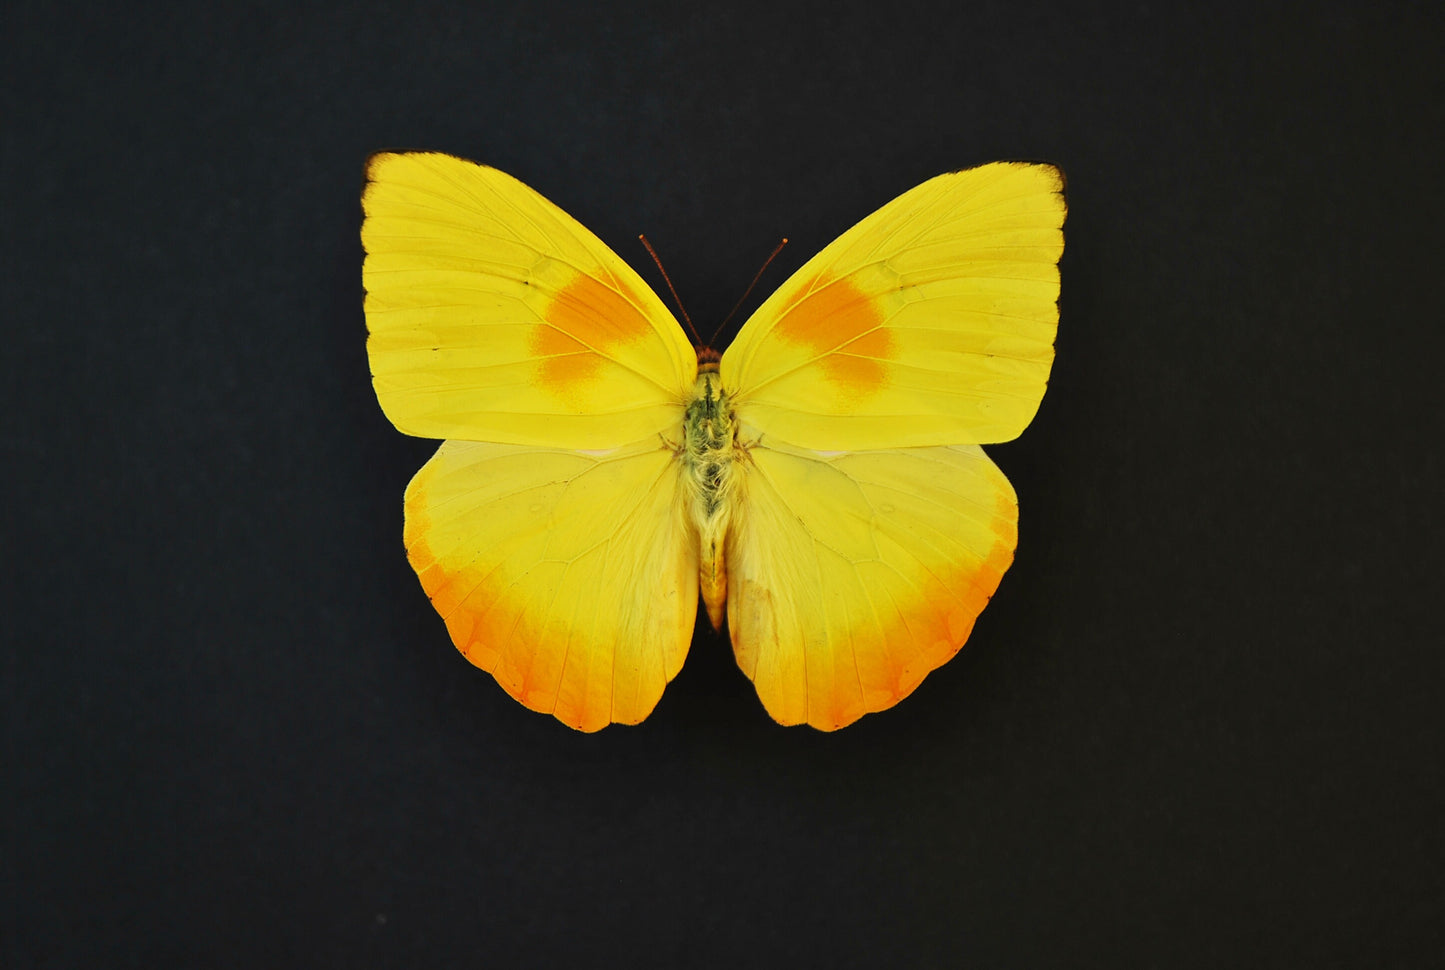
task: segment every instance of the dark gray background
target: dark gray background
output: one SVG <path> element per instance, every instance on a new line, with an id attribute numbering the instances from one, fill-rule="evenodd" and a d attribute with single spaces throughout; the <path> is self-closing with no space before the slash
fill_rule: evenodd
<path id="1" fill-rule="evenodd" d="M 4 535 L 5 819 L 3 961 L 7 967 L 194 966 L 1438 966 L 1445 949 L 1440 623 L 1441 105 L 1441 22 L 1433 6 L 1301 5 L 1299 9 L 1132 3 L 1101 11 L 1019 3 L 888 3 L 687 10 L 692 5 L 398 4 L 323 14 L 269 6 L 8 3 L 3 27 Z M 1023 504 L 1018 558 L 965 650 L 900 706 L 832 736 L 772 724 L 720 638 L 700 631 L 686 667 L 645 725 L 583 736 L 522 708 L 454 651 L 402 555 L 401 490 L 435 445 L 393 431 L 369 388 L 360 297 L 359 193 L 365 156 L 384 147 L 440 149 L 503 167 L 564 206 L 656 281 L 634 234 L 646 231 L 705 330 L 724 314 L 780 235 L 793 237 L 763 291 L 875 206 L 934 174 L 998 158 L 1045 158 L 1065 168 L 1071 188 L 1057 365 L 1039 416 L 1019 441 L 992 449 Z"/>

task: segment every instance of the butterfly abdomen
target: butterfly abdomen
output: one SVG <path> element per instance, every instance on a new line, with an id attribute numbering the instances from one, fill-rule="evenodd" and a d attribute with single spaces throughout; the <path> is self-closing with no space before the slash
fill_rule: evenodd
<path id="1" fill-rule="evenodd" d="M 736 446 L 733 413 L 721 385 L 715 361 L 700 365 L 692 400 L 686 411 L 684 429 L 685 478 L 692 495 L 692 513 L 700 544 L 700 588 L 714 627 L 720 629 L 726 597 L 725 541 L 736 484 L 734 460 Z"/>

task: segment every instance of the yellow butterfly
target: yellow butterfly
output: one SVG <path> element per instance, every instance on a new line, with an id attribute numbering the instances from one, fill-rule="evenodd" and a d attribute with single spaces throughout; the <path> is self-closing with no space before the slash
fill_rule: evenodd
<path id="1" fill-rule="evenodd" d="M 996 163 L 933 178 L 878 209 L 808 261 L 752 314 L 724 355 L 693 347 L 670 312 L 637 273 L 587 229 L 533 190 L 496 169 L 437 153 L 384 153 L 369 160 L 362 232 L 369 357 L 379 403 L 399 431 L 446 440 L 406 489 L 404 539 L 409 559 L 460 651 L 523 704 L 583 731 L 644 720 L 682 664 L 691 641 L 700 592 L 715 628 L 726 618 L 736 659 L 774 720 L 832 730 L 895 704 L 958 651 L 1013 558 L 1018 504 L 1009 482 L 978 445 L 1016 438 L 1038 410 L 1053 359 L 1065 208 L 1062 173 L 1048 164 Z"/>

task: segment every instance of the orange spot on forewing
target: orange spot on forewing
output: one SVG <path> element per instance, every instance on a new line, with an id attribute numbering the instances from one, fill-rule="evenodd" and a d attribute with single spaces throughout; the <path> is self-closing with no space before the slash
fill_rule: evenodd
<path id="1" fill-rule="evenodd" d="M 886 329 L 876 329 L 861 335 L 835 353 L 823 359 L 821 363 L 829 377 L 837 384 L 844 385 L 861 395 L 881 389 L 887 382 L 887 369 L 883 361 L 887 360 L 892 344 L 892 337 Z"/>
<path id="2" fill-rule="evenodd" d="M 892 357 L 893 337 L 883 325 L 884 316 L 877 300 L 864 292 L 847 277 L 835 278 L 820 276 L 801 288 L 797 297 L 782 313 L 774 332 L 786 341 L 803 345 L 820 358 L 819 362 L 827 378 L 851 396 L 866 395 L 885 386 L 888 380 L 887 362 Z"/>
<path id="3" fill-rule="evenodd" d="M 651 325 L 637 306 L 642 301 L 619 280 L 614 287 L 603 284 L 591 276 L 579 274 L 549 301 L 543 313 L 545 324 L 537 327 L 530 343 L 530 351 L 541 359 L 539 381 L 554 392 L 569 394 L 597 377 L 602 361 L 623 345 L 643 338 L 651 332 Z"/>
<path id="4" fill-rule="evenodd" d="M 538 326 L 535 331 L 529 348 L 534 355 L 541 358 L 540 379 L 544 385 L 555 391 L 563 391 L 594 379 L 603 359 L 570 334 L 552 326 Z"/>

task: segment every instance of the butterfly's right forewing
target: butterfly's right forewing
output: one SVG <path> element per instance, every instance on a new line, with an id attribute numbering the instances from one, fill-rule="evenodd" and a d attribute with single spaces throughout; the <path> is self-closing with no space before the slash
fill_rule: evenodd
<path id="1" fill-rule="evenodd" d="M 995 163 L 936 177 L 896 198 L 846 232 L 795 273 L 751 316 L 721 360 L 721 375 L 739 415 L 757 434 L 775 435 L 795 445 L 827 450 L 1009 441 L 1019 434 L 1034 415 L 1045 389 L 1053 358 L 1065 209 L 1062 177 L 1054 166 L 1019 163 Z"/>

